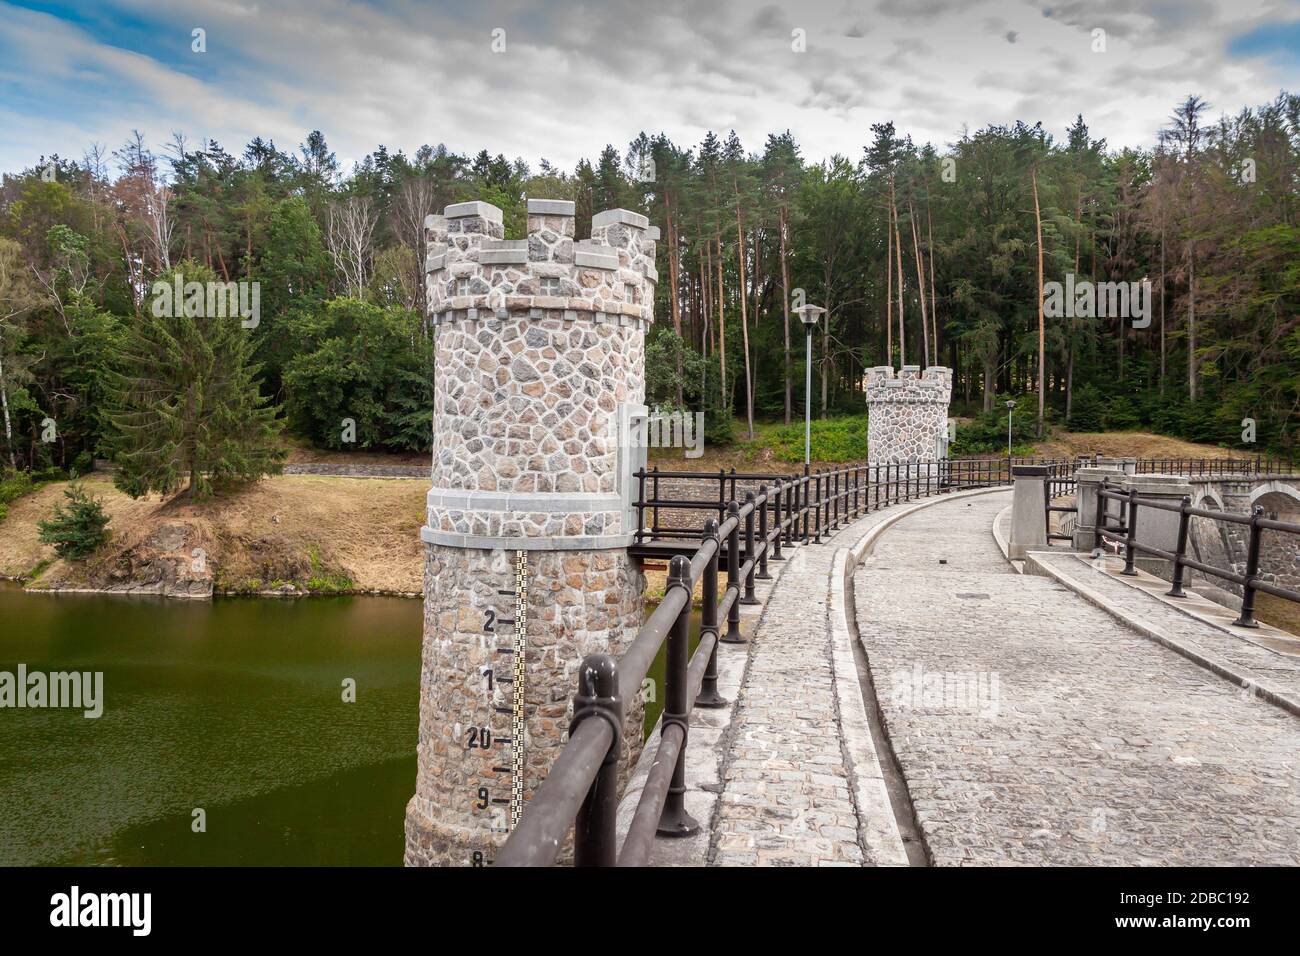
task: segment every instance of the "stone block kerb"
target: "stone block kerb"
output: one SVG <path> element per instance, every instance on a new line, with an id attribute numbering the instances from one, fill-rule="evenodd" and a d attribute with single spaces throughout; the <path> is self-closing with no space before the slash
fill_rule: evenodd
<path id="1" fill-rule="evenodd" d="M 505 240 L 502 211 L 487 202 L 476 201 L 449 205 L 441 216 L 431 215 L 425 221 L 427 243 L 426 278 L 430 315 L 434 324 L 507 318 L 523 312 L 532 318 L 584 319 L 646 328 L 653 319 L 654 292 L 658 279 L 654 264 L 658 230 L 641 214 L 619 208 L 594 215 L 590 239 L 575 240 L 575 203 L 561 200 L 529 199 L 526 240 Z"/>

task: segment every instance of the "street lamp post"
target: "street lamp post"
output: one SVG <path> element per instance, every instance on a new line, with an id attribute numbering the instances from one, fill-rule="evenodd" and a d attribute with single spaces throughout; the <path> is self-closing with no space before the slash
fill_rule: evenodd
<path id="1" fill-rule="evenodd" d="M 809 474 L 810 466 L 811 397 L 812 379 L 812 336 L 821 316 L 826 310 L 819 306 L 804 304 L 795 310 L 806 330 L 806 384 L 805 407 L 805 474 Z"/>
<path id="2" fill-rule="evenodd" d="M 1005 405 L 1008 411 L 1008 426 L 1007 455 L 1010 462 L 1012 452 L 1012 411 L 1016 405 L 1015 400 L 1006 400 Z"/>

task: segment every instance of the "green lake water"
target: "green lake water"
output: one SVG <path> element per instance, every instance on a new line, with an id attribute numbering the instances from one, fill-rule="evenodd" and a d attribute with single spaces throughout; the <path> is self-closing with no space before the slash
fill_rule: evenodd
<path id="1" fill-rule="evenodd" d="M 414 790 L 422 604 L 417 599 L 345 597 L 290 600 L 247 598 L 189 601 L 97 595 L 32 595 L 0 582 L 0 670 L 87 670 L 104 672 L 104 715 L 90 720 L 77 710 L 0 709 L 0 865 L 63 864 L 254 865 L 401 865 L 404 806 Z M 196 807 L 206 811 L 206 833 L 191 829 Z M 343 681 L 356 681 L 356 702 L 343 702 Z"/>
<path id="2" fill-rule="evenodd" d="M 0 709 L 0 865 L 401 865 L 405 806 L 414 789 L 420 662 L 421 601 L 401 598 L 327 597 L 306 599 L 220 598 L 210 602 L 126 596 L 26 594 L 15 584 L 0 582 L 0 671 L 103 671 L 104 708 L 98 720 L 71 709 Z M 647 704 L 647 730 L 662 711 L 663 652 L 649 672 L 658 693 Z M 343 702 L 343 681 L 355 680 L 356 701 Z M 194 832 L 194 810 L 205 811 L 206 832 Z M 692 647 L 698 637 L 699 613 L 692 614 Z"/>

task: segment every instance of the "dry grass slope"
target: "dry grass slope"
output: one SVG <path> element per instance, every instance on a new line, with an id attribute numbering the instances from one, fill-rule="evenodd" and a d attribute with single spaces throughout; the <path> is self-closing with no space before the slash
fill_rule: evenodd
<path id="1" fill-rule="evenodd" d="M 422 481 L 295 476 L 269 478 L 198 504 L 152 498 L 135 501 L 116 491 L 107 477 L 93 476 L 86 480 L 88 491 L 101 497 L 112 520 L 113 539 L 100 554 L 81 565 L 57 560 L 52 549 L 38 542 L 36 525 L 61 499 L 64 483 L 53 484 L 11 504 L 9 517 L 0 524 L 0 575 L 20 577 L 51 561 L 38 579 L 41 586 L 108 587 L 147 575 L 161 558 L 180 560 L 202 546 L 218 592 L 265 590 L 289 585 L 305 591 L 313 580 L 327 591 L 349 585 L 355 590 L 417 593 L 423 588 L 419 529 L 423 519 L 426 484 Z"/>

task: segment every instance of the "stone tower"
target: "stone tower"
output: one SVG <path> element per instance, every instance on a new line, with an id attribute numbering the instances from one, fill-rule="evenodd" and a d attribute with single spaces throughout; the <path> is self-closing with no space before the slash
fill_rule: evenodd
<path id="1" fill-rule="evenodd" d="M 896 375 L 892 367 L 882 366 L 869 369 L 866 374 L 866 394 L 869 413 L 868 429 L 869 461 L 881 463 L 904 463 L 946 458 L 948 443 L 948 413 L 953 373 L 947 367 L 932 366 L 922 372 L 919 366 L 903 366 Z"/>
<path id="2" fill-rule="evenodd" d="M 644 414 L 644 346 L 654 307 L 656 230 L 640 215 L 620 208 L 595 215 L 590 239 L 575 240 L 574 203 L 529 199 L 526 239 L 505 240 L 501 210 L 482 201 L 456 204 L 426 219 L 428 308 L 436 339 L 432 474 L 425 528 L 424 626 L 416 793 L 406 808 L 407 865 L 481 865 L 490 861 L 523 804 L 547 772 L 562 743 L 579 662 L 590 652 L 621 653 L 643 624 L 643 576 L 627 554 L 636 513 L 626 508 L 639 455 L 624 438 L 629 415 Z M 640 700 L 627 701 L 623 760 L 631 763 L 640 751 L 643 706 Z M 514 584 L 521 560 L 527 576 L 525 601 Z M 519 640 L 520 619 L 526 651 L 517 665 L 512 642 Z"/>

